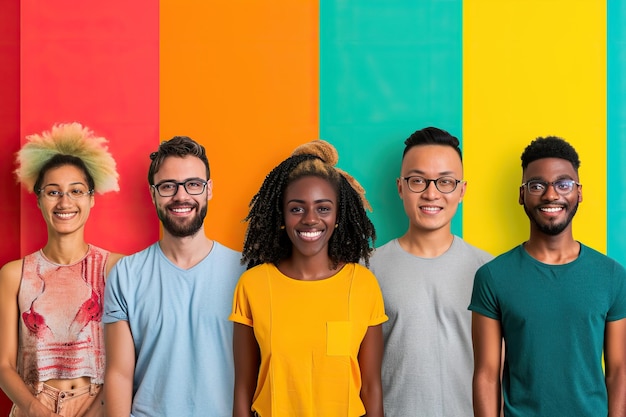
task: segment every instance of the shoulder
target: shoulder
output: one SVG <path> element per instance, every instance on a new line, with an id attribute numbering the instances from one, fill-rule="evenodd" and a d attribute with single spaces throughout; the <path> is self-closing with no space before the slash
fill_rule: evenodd
<path id="1" fill-rule="evenodd" d="M 579 260 L 587 264 L 592 264 L 596 268 L 606 269 L 616 273 L 618 275 L 626 277 L 626 268 L 616 260 L 580 242 L 581 250 Z"/>
<path id="2" fill-rule="evenodd" d="M 241 253 L 226 246 L 217 241 L 213 240 L 213 247 L 211 251 L 210 255 L 214 255 L 217 257 L 222 257 L 230 260 L 234 259 L 238 261 L 238 263 L 241 258 Z"/>
<path id="3" fill-rule="evenodd" d="M 402 252 L 398 250 L 400 247 L 397 242 L 397 239 L 392 239 L 392 240 L 379 247 L 375 248 L 369 260 L 370 267 L 374 269 L 378 266 L 383 265 L 388 262 L 390 262 L 390 258 Z"/>
<path id="4" fill-rule="evenodd" d="M 469 256 L 476 258 L 483 263 L 485 263 L 494 259 L 493 255 L 469 243 L 460 237 L 458 236 L 454 236 L 455 241 L 455 245 L 452 247 L 456 247 L 458 251 Z"/>
<path id="5" fill-rule="evenodd" d="M 10 261 L 0 268 L 0 285 L 4 286 L 7 285 L 15 285 L 19 286 L 19 281 L 20 283 L 23 267 L 23 259 L 17 259 L 19 260 Z"/>

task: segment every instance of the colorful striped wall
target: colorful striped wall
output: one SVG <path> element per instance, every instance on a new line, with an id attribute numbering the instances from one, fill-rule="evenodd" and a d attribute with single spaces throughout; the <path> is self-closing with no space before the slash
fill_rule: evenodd
<path id="1" fill-rule="evenodd" d="M 536 135 L 561 135 L 580 151 L 584 200 L 575 220 L 576 238 L 626 263 L 626 196 L 620 186 L 626 174 L 622 160 L 626 155 L 626 34 L 622 23 L 626 18 L 625 2 L 576 0 L 445 0 L 409 0 L 312 2 L 279 0 L 270 2 L 188 0 L 81 2 L 70 1 L 4 0 L 0 5 L 0 75 L 4 83 L 0 96 L 1 190 L 6 199 L 0 209 L 6 228 L 0 243 L 0 264 L 38 249 L 45 241 L 45 227 L 31 194 L 19 190 L 12 177 L 13 155 L 28 134 L 48 128 L 55 122 L 80 121 L 108 139 L 121 173 L 121 192 L 98 196 L 86 233 L 89 242 L 124 253 L 137 251 L 159 238 L 159 227 L 145 182 L 150 153 L 162 139 L 181 134 L 191 136 L 206 146 L 212 166 L 214 190 L 206 226 L 206 234 L 240 250 L 248 203 L 267 172 L 302 142 L 321 137 L 335 144 L 340 154 L 339 165 L 353 174 L 366 188 L 380 245 L 404 232 L 407 225 L 395 187 L 404 139 L 415 130 L 430 125 L 441 127 L 462 138 L 468 193 L 453 224 L 454 232 L 496 255 L 527 238 L 529 224 L 516 199 L 521 175 L 519 154 Z"/>

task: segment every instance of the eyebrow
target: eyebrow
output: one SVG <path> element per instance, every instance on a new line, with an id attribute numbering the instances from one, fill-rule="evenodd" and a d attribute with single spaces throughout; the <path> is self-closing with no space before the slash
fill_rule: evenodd
<path id="1" fill-rule="evenodd" d="M 318 200 L 314 200 L 313 204 L 328 203 L 334 204 L 334 202 L 330 199 L 320 199 Z M 303 200 L 297 199 L 293 199 L 286 202 L 287 204 L 292 203 L 299 203 L 303 204 L 306 202 Z"/>
<path id="2" fill-rule="evenodd" d="M 48 184 L 42 185 L 42 188 L 49 186 L 55 186 L 60 187 L 60 184 L 54 183 L 50 183 Z M 76 185 L 83 185 L 87 186 L 88 185 L 83 182 L 72 182 L 74 183 L 70 183 L 69 186 Z"/>
<path id="3" fill-rule="evenodd" d="M 417 169 L 410 169 L 407 176 L 413 174 L 418 174 L 416 175 L 424 176 L 426 175 L 425 172 Z M 455 172 L 451 171 L 442 171 L 437 174 L 437 175 L 446 176 L 453 176 Z"/>

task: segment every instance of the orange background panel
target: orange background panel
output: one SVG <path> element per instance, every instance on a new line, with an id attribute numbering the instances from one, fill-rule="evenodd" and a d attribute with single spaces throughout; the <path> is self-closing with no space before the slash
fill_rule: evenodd
<path id="1" fill-rule="evenodd" d="M 294 2 L 287 0 L 268 2 L 226 1 L 207 2 L 203 0 L 187 1 L 163 0 L 160 6 L 160 136 L 163 141 L 175 135 L 187 135 L 203 144 L 207 149 L 214 187 L 205 224 L 207 235 L 237 250 L 241 250 L 245 231 L 243 220 L 247 213 L 248 203 L 260 186 L 266 174 L 299 144 L 318 138 L 319 99 L 318 94 L 319 73 L 318 56 L 318 2 Z"/>

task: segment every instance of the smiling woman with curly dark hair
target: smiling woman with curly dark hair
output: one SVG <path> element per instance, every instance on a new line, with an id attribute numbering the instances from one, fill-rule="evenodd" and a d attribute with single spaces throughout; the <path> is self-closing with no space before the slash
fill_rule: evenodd
<path id="1" fill-rule="evenodd" d="M 373 274 L 358 262 L 368 263 L 375 237 L 374 227 L 366 213 L 367 204 L 363 189 L 352 176 L 335 167 L 338 157 L 335 148 L 327 142 L 319 140 L 301 146 L 288 158 L 271 171 L 251 202 L 242 260 L 250 268 L 242 275 L 236 290 L 230 319 L 234 322 L 235 382 L 234 416 L 250 416 L 250 411 L 261 417 L 295 416 L 383 416 L 381 380 L 382 336 L 381 323 L 387 320 L 379 287 Z"/>

